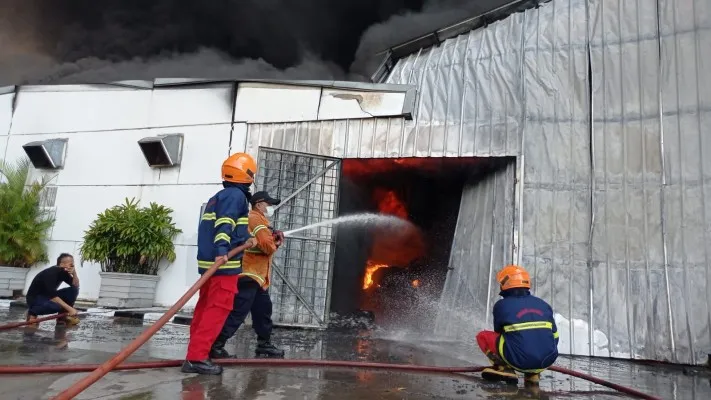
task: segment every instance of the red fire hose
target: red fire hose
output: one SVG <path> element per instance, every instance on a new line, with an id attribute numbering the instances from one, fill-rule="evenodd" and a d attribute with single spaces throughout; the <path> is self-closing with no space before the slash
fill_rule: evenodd
<path id="1" fill-rule="evenodd" d="M 57 396 L 54 400 L 68 400 L 73 398 L 94 383 L 100 379 L 128 357 L 147 341 L 180 310 L 216 271 L 220 266 L 224 264 L 224 258 L 216 262 L 207 270 L 203 274 L 200 278 L 163 316 L 112 358 L 101 365 L 88 375 L 68 388 Z M 246 243 L 233 249 L 228 253 L 226 258 L 229 259 L 250 247 L 250 244 Z"/>
<path id="2" fill-rule="evenodd" d="M 629 395 L 648 400 L 661 400 L 661 398 L 646 394 L 637 390 L 597 378 L 593 376 L 557 366 L 552 366 L 547 369 L 556 372 L 583 379 L 618 391 Z"/>
<path id="3" fill-rule="evenodd" d="M 214 362 L 227 366 L 274 367 L 319 367 L 375 369 L 423 373 L 434 373 L 447 374 L 480 372 L 487 367 L 478 366 L 462 367 L 443 367 L 397 364 L 392 364 L 346 361 L 308 360 L 266 359 L 221 359 Z M 101 366 L 97 364 L 76 364 L 72 365 L 13 366 L 0 366 L 0 375 L 13 374 L 56 373 L 62 372 L 69 373 L 75 373 L 93 371 Z M 624 386 L 619 385 L 586 374 L 555 366 L 550 366 L 549 370 L 587 380 L 632 396 L 647 400 L 661 400 L 661 399 Z M 121 364 L 114 367 L 113 370 L 132 370 L 154 368 L 163 368 L 178 367 L 182 365 L 183 360 L 164 360 Z"/>
<path id="4" fill-rule="evenodd" d="M 0 331 L 8 330 L 28 325 L 37 323 L 51 320 L 56 319 L 67 316 L 66 312 L 61 314 L 56 314 L 45 317 L 35 319 L 31 321 L 16 322 L 3 325 L 0 325 Z"/>
<path id="5" fill-rule="evenodd" d="M 112 370 L 131 370 L 149 368 L 161 368 L 182 366 L 183 360 L 173 360 L 120 364 L 148 340 L 179 311 L 224 262 L 222 260 L 213 264 L 201 277 L 163 316 L 112 358 L 102 364 L 26 366 L 0 366 L 0 374 L 56 373 L 61 372 L 93 372 L 71 386 L 57 396 L 54 400 L 68 400 L 73 398 Z M 485 367 L 474 366 L 468 367 L 442 367 L 343 361 L 309 360 L 269 359 L 226 359 L 215 361 L 223 365 L 285 367 L 330 367 L 380 369 L 427 373 L 469 373 L 482 371 Z M 642 399 L 651 400 L 662 400 L 656 397 L 582 373 L 559 367 L 551 366 L 550 370 L 590 381 Z M 230 258 L 249 247 L 246 243 L 230 251 L 227 258 Z M 26 325 L 31 322 L 19 322 L 2 326 L 0 331 Z M 60 314 L 34 320 L 33 323 L 59 318 L 66 314 Z"/>
<path id="6" fill-rule="evenodd" d="M 440 373 L 444 374 L 481 372 L 485 367 L 474 366 L 464 367 L 443 367 L 397 364 L 377 363 L 349 361 L 308 360 L 283 359 L 220 359 L 213 362 L 227 366 L 272 367 L 321 367 L 344 368 L 379 369 L 416 372 Z M 92 371 L 97 368 L 99 364 L 76 364 L 72 365 L 53 365 L 31 366 L 0 366 L 0 375 L 12 374 L 53 373 L 62 372 L 75 373 Z M 153 368 L 161 368 L 178 367 L 183 364 L 184 360 L 164 360 L 162 361 L 153 361 L 121 364 L 116 366 L 113 370 L 131 370 Z"/>
<path id="7" fill-rule="evenodd" d="M 55 314 L 44 317 L 38 318 L 31 321 L 22 321 L 5 324 L 0 326 L 0 331 L 8 330 L 29 325 L 60 318 L 64 317 L 68 315 L 67 313 L 62 313 L 60 314 Z M 85 311 L 79 312 L 75 315 L 98 314 L 102 314 L 108 312 L 105 310 L 101 310 L 97 311 Z M 128 312 L 145 311 L 151 310 L 151 308 L 138 308 L 134 309 L 122 309 L 118 311 L 124 312 Z"/>

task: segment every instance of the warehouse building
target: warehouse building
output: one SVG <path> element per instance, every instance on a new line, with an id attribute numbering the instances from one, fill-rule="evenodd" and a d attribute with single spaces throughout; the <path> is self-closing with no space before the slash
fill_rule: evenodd
<path id="1" fill-rule="evenodd" d="M 426 311 L 436 335 L 472 338 L 476 330 L 491 324 L 490 312 L 499 292 L 491 276 L 507 262 L 521 263 L 534 274 L 534 292 L 553 304 L 561 336 L 561 353 L 703 364 L 711 350 L 711 207 L 711 136 L 711 79 L 705 73 L 711 62 L 711 4 L 701 0 L 617 1 L 555 0 L 487 25 L 486 14 L 390 49 L 370 84 L 342 82 L 275 82 L 160 79 L 91 85 L 9 87 L 0 94 L 0 151 L 8 161 L 29 153 L 22 148 L 30 142 L 54 160 L 55 170 L 45 161 L 36 174 L 53 177 L 53 192 L 45 206 L 54 208 L 57 218 L 49 245 L 51 255 L 64 251 L 77 253 L 83 232 L 97 213 L 130 196 L 171 206 L 183 234 L 176 240 L 178 260 L 161 271 L 155 303 L 172 304 L 195 280 L 195 243 L 199 207 L 219 186 L 219 165 L 230 152 L 247 151 L 259 160 L 258 185 L 285 199 L 274 224 L 286 230 L 341 215 L 370 210 L 402 215 L 422 228 L 426 252 L 408 268 L 407 288 L 426 289 L 437 303 Z M 331 311 L 347 313 L 364 307 L 373 280 L 390 268 L 370 262 L 372 243 L 363 232 L 325 227 L 291 237 L 274 262 L 275 319 L 284 326 L 324 327 Z M 98 265 L 84 265 L 81 297 L 97 298 L 100 278 Z"/>

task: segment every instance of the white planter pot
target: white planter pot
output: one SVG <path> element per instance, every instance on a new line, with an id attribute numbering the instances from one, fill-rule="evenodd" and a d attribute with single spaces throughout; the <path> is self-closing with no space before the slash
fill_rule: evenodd
<path id="1" fill-rule="evenodd" d="M 29 270 L 24 268 L 9 267 L 5 266 L 0 266 L 0 297 L 11 297 L 14 295 L 14 291 L 22 291 L 25 286 L 26 277 Z"/>
<path id="2" fill-rule="evenodd" d="M 131 308 L 152 307 L 154 302 L 157 284 L 159 280 L 159 276 L 136 274 L 100 272 L 101 280 L 99 296 L 97 306 L 103 307 L 126 308 Z"/>

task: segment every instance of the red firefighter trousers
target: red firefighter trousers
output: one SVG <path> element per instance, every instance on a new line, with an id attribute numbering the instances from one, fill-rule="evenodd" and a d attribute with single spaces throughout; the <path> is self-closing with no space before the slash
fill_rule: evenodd
<path id="1" fill-rule="evenodd" d="M 484 354 L 488 356 L 488 353 L 491 353 L 499 357 L 499 353 L 497 345 L 500 334 L 493 331 L 480 331 L 476 336 L 477 343 Z"/>
<path id="2" fill-rule="evenodd" d="M 208 359 L 210 348 L 219 334 L 233 306 L 234 297 L 237 292 L 238 275 L 221 275 L 211 277 L 200 289 L 198 300 L 190 327 L 190 337 L 186 359 L 190 361 L 203 361 Z"/>

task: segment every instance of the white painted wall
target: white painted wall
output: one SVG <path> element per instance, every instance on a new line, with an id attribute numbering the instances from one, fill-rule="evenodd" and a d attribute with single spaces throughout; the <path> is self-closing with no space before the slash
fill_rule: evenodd
<path id="1" fill-rule="evenodd" d="M 335 120 L 400 116 L 414 106 L 415 95 L 408 97 L 407 92 L 408 87 L 404 85 L 396 85 L 385 87 L 376 85 L 355 87 L 328 87 L 252 82 L 239 83 L 235 104 L 234 121 L 250 123 L 274 123 Z M 392 89 L 399 86 L 398 90 Z"/>
<path id="2" fill-rule="evenodd" d="M 309 86 L 297 87 L 285 85 L 275 85 L 260 83 L 241 83 L 238 90 L 235 105 L 235 121 L 242 121 L 250 123 L 289 122 L 314 120 L 318 119 L 319 101 L 322 88 Z"/>
<path id="3" fill-rule="evenodd" d="M 48 173 L 34 171 L 38 175 L 47 175 L 58 186 L 56 204 L 56 220 L 48 246 L 50 260 L 62 252 L 78 254 L 84 231 L 99 212 L 121 202 L 127 197 L 135 197 L 145 204 L 154 201 L 173 208 L 177 226 L 185 232 L 176 239 L 177 260 L 161 269 L 156 301 L 160 305 L 172 305 L 198 278 L 196 264 L 196 229 L 201 204 L 220 187 L 220 164 L 229 153 L 232 110 L 230 84 L 209 87 L 144 90 L 88 87 L 80 86 L 20 90 L 9 135 L 0 137 L 6 159 L 11 160 L 26 156 L 21 146 L 27 142 L 60 137 L 69 139 L 64 170 Z M 183 159 L 180 167 L 160 170 L 149 168 L 136 142 L 141 138 L 166 133 L 184 133 Z M 84 263 L 79 270 L 81 282 L 80 298 L 98 299 L 100 279 L 98 264 Z M 34 267 L 28 274 L 26 289 L 34 276 L 51 263 Z M 6 116 L 0 123 L 0 128 L 8 125 Z M 3 109 L 0 116 L 8 115 Z M 0 107 L 5 105 L 0 97 Z M 189 305 L 194 305 L 196 298 Z"/>
<path id="4" fill-rule="evenodd" d="M 23 86 L 18 92 L 0 95 L 0 157 L 10 161 L 26 156 L 21 146 L 29 142 L 54 138 L 68 138 L 65 166 L 62 170 L 49 172 L 33 171 L 35 177 L 48 176 L 57 187 L 56 220 L 48 245 L 50 262 L 33 268 L 28 273 L 26 289 L 39 271 L 52 264 L 61 252 L 73 253 L 78 260 L 83 234 L 98 213 L 131 197 L 137 198 L 144 204 L 153 201 L 173 208 L 176 224 L 184 232 L 176 240 L 177 259 L 173 264 L 162 266 L 155 304 L 170 306 L 197 280 L 196 255 L 197 228 L 201 204 L 220 188 L 220 165 L 231 152 L 246 151 L 248 135 L 247 121 L 293 122 L 319 119 L 319 113 L 325 118 L 364 118 L 363 109 L 346 94 L 362 95 L 364 109 L 369 113 L 398 115 L 403 109 L 404 95 L 386 92 L 323 89 L 318 87 L 252 83 L 240 83 L 237 96 L 233 96 L 236 83 L 210 83 L 182 86 L 151 88 L 151 83 L 143 83 L 144 88 L 130 88 L 111 85 Z M 182 164 L 178 167 L 167 169 L 153 169 L 148 166 L 137 143 L 140 138 L 180 132 L 184 135 Z M 79 270 L 81 282 L 80 298 L 92 300 L 98 299 L 100 283 L 100 266 L 85 262 Z M 256 159 L 258 148 L 249 147 Z M 196 295 L 187 306 L 195 306 Z M 322 105 L 322 96 L 329 97 Z M 319 112 L 320 105 L 326 106 Z"/>

